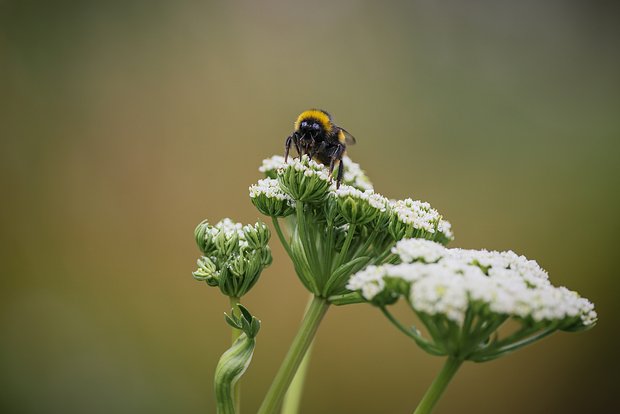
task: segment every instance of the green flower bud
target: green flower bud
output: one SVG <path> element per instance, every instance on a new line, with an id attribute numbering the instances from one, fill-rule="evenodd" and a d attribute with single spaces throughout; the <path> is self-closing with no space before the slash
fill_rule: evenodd
<path id="1" fill-rule="evenodd" d="M 195 271 L 193 273 L 195 279 L 201 281 L 205 281 L 208 285 L 213 286 L 218 286 L 219 282 L 219 273 L 216 264 L 211 260 L 207 257 L 203 256 L 197 261 L 198 269 Z"/>
<path id="2" fill-rule="evenodd" d="M 272 258 L 271 250 L 268 245 L 263 248 L 264 249 L 260 249 L 261 262 L 263 267 L 267 267 L 267 266 L 271 265 L 273 259 Z"/>
<path id="3" fill-rule="evenodd" d="M 229 232 L 221 231 L 215 236 L 214 240 L 218 255 L 223 256 L 230 256 L 231 254 L 239 249 L 239 236 L 236 231 Z"/>
<path id="4" fill-rule="evenodd" d="M 196 242 L 199 248 L 203 253 L 204 255 L 209 256 L 213 254 L 216 248 L 213 239 L 213 234 L 214 228 L 210 226 L 207 220 L 203 220 L 195 229 L 194 233 Z"/>
<path id="5" fill-rule="evenodd" d="M 258 249 L 266 246 L 271 236 L 269 228 L 265 224 L 261 222 L 257 222 L 254 226 L 249 225 L 243 226 L 243 231 L 249 248 L 254 249 Z"/>

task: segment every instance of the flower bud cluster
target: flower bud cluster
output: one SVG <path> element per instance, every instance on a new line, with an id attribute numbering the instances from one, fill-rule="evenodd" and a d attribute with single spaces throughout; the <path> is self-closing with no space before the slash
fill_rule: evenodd
<path id="1" fill-rule="evenodd" d="M 272 258 L 268 242 L 270 238 L 270 231 L 264 223 L 243 226 L 227 218 L 212 226 L 205 220 L 195 228 L 195 236 L 197 244 L 203 255 L 197 262 L 198 268 L 193 274 L 195 279 L 206 282 L 210 286 L 218 286 L 223 293 L 232 297 L 241 297 L 251 289 L 258 279 L 263 269 L 271 264 Z"/>

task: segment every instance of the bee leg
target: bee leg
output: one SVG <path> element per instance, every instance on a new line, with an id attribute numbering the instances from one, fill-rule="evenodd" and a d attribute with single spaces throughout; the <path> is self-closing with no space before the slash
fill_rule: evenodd
<path id="1" fill-rule="evenodd" d="M 345 146 L 339 143 L 332 151 L 330 155 L 330 160 L 331 158 L 329 171 L 330 177 L 332 174 L 337 160 L 339 163 L 339 169 L 337 177 L 337 188 L 339 188 L 343 177 L 344 171 L 344 165 L 342 161 L 343 156 L 345 151 Z"/>
<path id="2" fill-rule="evenodd" d="M 292 144 L 293 139 L 293 135 L 291 135 L 286 139 L 285 144 L 285 164 L 287 161 L 288 157 L 290 148 Z"/>
<path id="3" fill-rule="evenodd" d="M 301 158 L 304 152 L 303 149 L 303 143 L 302 141 L 305 135 L 301 137 L 298 136 L 296 132 L 294 135 L 294 141 L 298 155 Z"/>
<path id="4" fill-rule="evenodd" d="M 343 178 L 344 172 L 344 162 L 341 154 L 341 158 L 339 160 L 339 166 L 337 178 L 336 183 L 336 188 L 339 188 Z"/>

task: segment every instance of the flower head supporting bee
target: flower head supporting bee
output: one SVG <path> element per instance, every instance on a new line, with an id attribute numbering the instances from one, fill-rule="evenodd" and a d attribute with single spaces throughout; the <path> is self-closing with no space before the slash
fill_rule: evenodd
<path id="1" fill-rule="evenodd" d="M 453 239 L 449 223 L 427 203 L 415 200 L 391 201 L 375 191 L 358 164 L 346 159 L 342 185 L 338 186 L 330 177 L 328 168 L 306 156 L 284 162 L 284 158 L 275 156 L 265 160 L 259 170 L 267 176 L 249 188 L 251 201 L 260 212 L 271 217 L 277 234 L 291 259 L 298 277 L 304 286 L 312 293 L 313 297 L 299 332 L 258 413 L 270 413 L 275 410 L 310 344 L 318 326 L 330 303 L 335 300 L 340 304 L 360 301 L 346 286 L 351 275 L 370 265 L 390 263 L 398 259 L 391 249 L 400 238 L 407 237 L 420 237 L 445 243 Z M 284 219 L 287 236 L 280 226 L 280 219 Z"/>

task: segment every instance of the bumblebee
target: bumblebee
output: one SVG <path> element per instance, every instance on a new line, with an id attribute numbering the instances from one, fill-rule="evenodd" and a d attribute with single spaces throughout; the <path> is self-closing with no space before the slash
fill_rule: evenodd
<path id="1" fill-rule="evenodd" d="M 346 145 L 350 145 L 355 144 L 356 140 L 348 131 L 334 124 L 331 116 L 328 112 L 318 109 L 310 109 L 301 113 L 297 118 L 294 124 L 294 132 L 285 140 L 285 163 L 288 158 L 289 152 L 293 144 L 299 156 L 307 155 L 312 159 L 325 165 L 329 165 L 329 173 L 331 177 L 336 164 L 338 164 L 338 172 L 336 180 L 337 187 L 339 187 L 343 177 L 344 167 L 342 159 L 346 150 Z"/>

